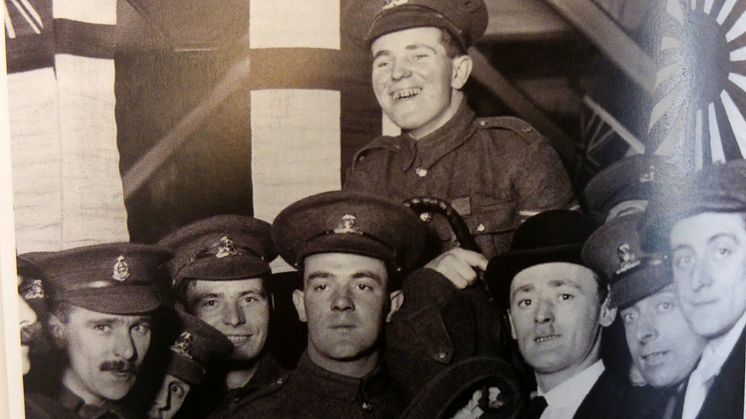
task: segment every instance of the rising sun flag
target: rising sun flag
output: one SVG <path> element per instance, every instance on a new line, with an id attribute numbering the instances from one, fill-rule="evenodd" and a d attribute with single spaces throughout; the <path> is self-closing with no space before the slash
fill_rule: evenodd
<path id="1" fill-rule="evenodd" d="M 746 38 L 746 0 L 666 0 L 659 27 L 660 41 L 657 53 L 658 69 L 655 82 L 655 101 L 649 120 L 649 149 L 659 154 L 672 156 L 688 169 L 698 169 L 705 165 L 745 157 L 746 151 Z"/>

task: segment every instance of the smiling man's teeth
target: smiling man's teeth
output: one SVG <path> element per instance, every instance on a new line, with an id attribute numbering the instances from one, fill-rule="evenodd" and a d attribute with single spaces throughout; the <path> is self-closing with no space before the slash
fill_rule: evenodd
<path id="1" fill-rule="evenodd" d="M 408 89 L 399 91 L 394 94 L 394 99 L 397 100 L 404 99 L 415 96 L 419 93 L 421 89 L 417 88 L 411 88 L 413 89 Z"/>
<path id="2" fill-rule="evenodd" d="M 665 355 L 666 352 L 657 352 L 643 356 L 643 359 L 650 361 L 657 359 Z"/>
<path id="3" fill-rule="evenodd" d="M 540 343 L 542 343 L 550 341 L 558 337 L 558 335 L 547 335 L 549 336 L 544 336 L 535 338 L 535 342 Z"/>

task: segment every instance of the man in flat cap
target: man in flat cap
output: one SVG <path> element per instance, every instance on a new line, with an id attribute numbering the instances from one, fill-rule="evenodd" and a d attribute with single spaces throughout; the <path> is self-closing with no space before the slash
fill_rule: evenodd
<path id="1" fill-rule="evenodd" d="M 674 163 L 666 156 L 650 154 L 642 154 L 625 157 L 602 170 L 593 177 L 584 188 L 583 197 L 586 211 L 602 222 L 624 215 L 644 212 L 650 200 L 666 180 L 680 175 L 680 171 Z"/>
<path id="2" fill-rule="evenodd" d="M 721 418 L 742 418 L 744 413 L 744 367 L 746 339 L 746 196 L 746 160 L 736 160 L 721 164 L 712 165 L 693 175 L 682 184 L 670 187 L 671 194 L 663 194 L 650 203 L 643 228 L 643 244 L 649 249 L 670 252 L 673 277 L 682 312 L 695 333 L 708 340 L 699 362 L 687 381 L 683 404 L 680 408 L 684 419 L 716 417 Z"/>
<path id="3" fill-rule="evenodd" d="M 63 350 L 67 362 L 62 367 L 61 388 L 56 396 L 59 403 L 66 409 L 84 418 L 127 418 L 124 408 L 116 403 L 126 395 L 134 385 L 138 370 L 150 346 L 152 313 L 160 306 L 160 297 L 154 285 L 159 276 L 159 268 L 171 255 L 167 250 L 153 246 L 125 243 L 112 243 L 77 248 L 55 252 L 36 253 L 27 255 L 39 268 L 47 281 L 50 304 L 50 312 L 47 325 L 56 345 Z"/>
<path id="4" fill-rule="evenodd" d="M 607 279 L 611 283 L 610 306 L 618 309 L 626 334 L 626 341 L 634 364 L 650 387 L 667 390 L 659 397 L 663 402 L 658 405 L 650 398 L 650 410 L 661 409 L 659 417 L 671 418 L 680 417 L 681 412 L 676 413 L 676 397 L 682 397 L 687 378 L 696 365 L 702 353 L 706 340 L 694 332 L 684 317 L 674 286 L 669 264 L 660 253 L 645 253 L 641 248 L 638 229 L 643 214 L 637 213 L 613 219 L 597 229 L 584 245 L 582 255 L 585 263 Z"/>
<path id="5" fill-rule="evenodd" d="M 284 209 L 275 219 L 272 234 L 281 256 L 300 271 L 302 284 L 292 297 L 300 319 L 308 325 L 307 349 L 298 365 L 280 391 L 258 401 L 235 417 L 320 418 L 385 418 L 398 417 L 405 405 L 402 395 L 389 377 L 382 361 L 384 327 L 404 301 L 399 282 L 403 273 L 413 268 L 422 249 L 424 238 L 424 228 L 412 211 L 402 205 L 370 195 L 335 191 L 315 195 L 301 200 Z"/>
<path id="6" fill-rule="evenodd" d="M 169 355 L 168 364 L 160 389 L 154 400 L 148 415 L 148 419 L 172 419 L 179 411 L 192 388 L 200 385 L 207 369 L 220 359 L 229 356 L 233 349 L 232 343 L 220 332 L 192 315 L 177 311 L 180 322 L 180 332 L 177 339 L 168 348 Z"/>
<path id="7" fill-rule="evenodd" d="M 517 342 L 521 355 L 533 370 L 537 387 L 536 396 L 530 400 L 523 414 L 527 418 L 622 418 L 637 417 L 628 410 L 630 395 L 623 384 L 606 369 L 600 357 L 601 331 L 614 321 L 616 310 L 609 307 L 607 282 L 581 262 L 581 247 L 596 225 L 589 217 L 567 210 L 553 210 L 532 217 L 518 229 L 509 252 L 491 261 L 487 274 L 501 304 L 508 306 L 512 333 Z"/>
<path id="8" fill-rule="evenodd" d="M 359 25 L 367 28 L 365 40 L 372 56 L 372 83 L 374 92 L 383 111 L 403 131 L 399 137 L 378 137 L 356 154 L 344 184 L 345 189 L 363 191 L 400 200 L 421 196 L 433 196 L 449 202 L 463 218 L 487 259 L 507 250 L 513 233 L 523 219 L 544 210 L 574 205 L 574 198 L 566 171 L 552 146 L 528 123 L 513 117 L 477 118 L 467 103 L 463 90 L 472 70 L 472 61 L 466 50 L 484 34 L 489 15 L 483 0 L 380 0 L 360 3 L 364 6 L 351 12 L 363 21 Z M 439 260 L 439 270 L 448 276 L 471 276 L 471 267 L 484 267 L 486 259 L 458 250 Z M 434 227 L 446 250 L 454 246 L 453 237 L 446 223 L 435 219 Z"/>
<path id="9" fill-rule="evenodd" d="M 191 223 L 176 230 L 160 240 L 159 244 L 172 250 L 175 255 L 167 266 L 171 275 L 177 301 L 184 309 L 221 332 L 233 343 L 234 349 L 228 361 L 227 370 L 220 383 L 205 389 L 215 393 L 201 395 L 198 408 L 216 418 L 225 416 L 267 392 L 276 390 L 287 374 L 265 349 L 273 302 L 267 282 L 271 274 L 269 263 L 277 256 L 271 237 L 271 226 L 264 221 L 241 215 L 218 215 Z"/>

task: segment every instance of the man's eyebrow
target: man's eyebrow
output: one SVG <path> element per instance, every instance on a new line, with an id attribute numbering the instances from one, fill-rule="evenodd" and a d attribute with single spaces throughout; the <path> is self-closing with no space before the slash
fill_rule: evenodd
<path id="1" fill-rule="evenodd" d="M 367 278 L 370 278 L 374 280 L 378 283 L 382 285 L 383 283 L 383 279 L 381 276 L 374 272 L 367 270 L 364 270 L 356 272 L 352 275 L 353 280 L 354 279 Z"/>
<path id="2" fill-rule="evenodd" d="M 691 249 L 692 247 L 688 244 L 683 243 L 681 244 L 675 245 L 675 246 L 671 248 L 670 252 L 672 253 L 682 249 Z"/>
<path id="3" fill-rule="evenodd" d="M 325 279 L 332 278 L 333 276 L 330 272 L 322 271 L 315 271 L 310 273 L 309 273 L 306 279 L 306 281 L 310 281 L 316 279 Z"/>
<path id="4" fill-rule="evenodd" d="M 534 290 L 535 286 L 532 284 L 526 284 L 519 287 L 512 292 L 511 297 L 511 298 L 515 296 L 516 294 L 521 293 L 526 293 Z"/>
<path id="5" fill-rule="evenodd" d="M 580 290 L 581 288 L 578 284 L 573 281 L 564 279 L 553 279 L 548 282 L 549 285 L 556 288 L 564 286 L 567 286 L 578 289 Z"/>
<path id="6" fill-rule="evenodd" d="M 264 289 L 260 287 L 261 288 L 255 289 L 248 289 L 244 291 L 240 294 L 240 296 L 253 295 L 265 296 L 265 294 Z"/>
<path id="7" fill-rule="evenodd" d="M 122 323 L 122 319 L 116 318 L 104 318 L 102 319 L 92 319 L 88 320 L 84 323 L 86 326 L 105 325 L 109 325 L 111 326 Z"/>
<path id="8" fill-rule="evenodd" d="M 728 238 L 738 243 L 740 243 L 738 239 L 734 234 L 728 233 L 719 233 L 712 236 L 708 239 L 708 243 L 711 243 L 721 238 Z"/>
<path id="9" fill-rule="evenodd" d="M 432 51 L 433 53 L 437 53 L 436 49 L 432 47 L 429 45 L 422 43 L 414 43 L 416 44 L 411 44 L 406 46 L 405 49 L 408 50 L 415 50 L 421 48 L 425 48 Z"/>
<path id="10" fill-rule="evenodd" d="M 374 54 L 372 58 L 374 62 L 377 58 L 384 56 L 389 56 L 391 55 L 390 51 L 386 50 L 380 50 Z"/>

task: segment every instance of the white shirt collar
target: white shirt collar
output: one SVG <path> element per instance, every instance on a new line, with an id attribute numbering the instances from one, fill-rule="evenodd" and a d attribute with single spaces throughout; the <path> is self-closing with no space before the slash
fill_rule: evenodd
<path id="1" fill-rule="evenodd" d="M 712 340 L 705 346 L 700 362 L 696 368 L 706 373 L 705 381 L 711 377 L 718 375 L 720 371 L 736 344 L 746 324 L 746 311 L 730 330 L 724 335 Z"/>
<path id="2" fill-rule="evenodd" d="M 564 410 L 568 408 L 573 408 L 573 415 L 596 382 L 605 370 L 604 362 L 600 359 L 579 373 L 545 393 L 537 389 L 538 396 L 543 396 L 547 401 L 548 409 L 560 408 Z"/>

